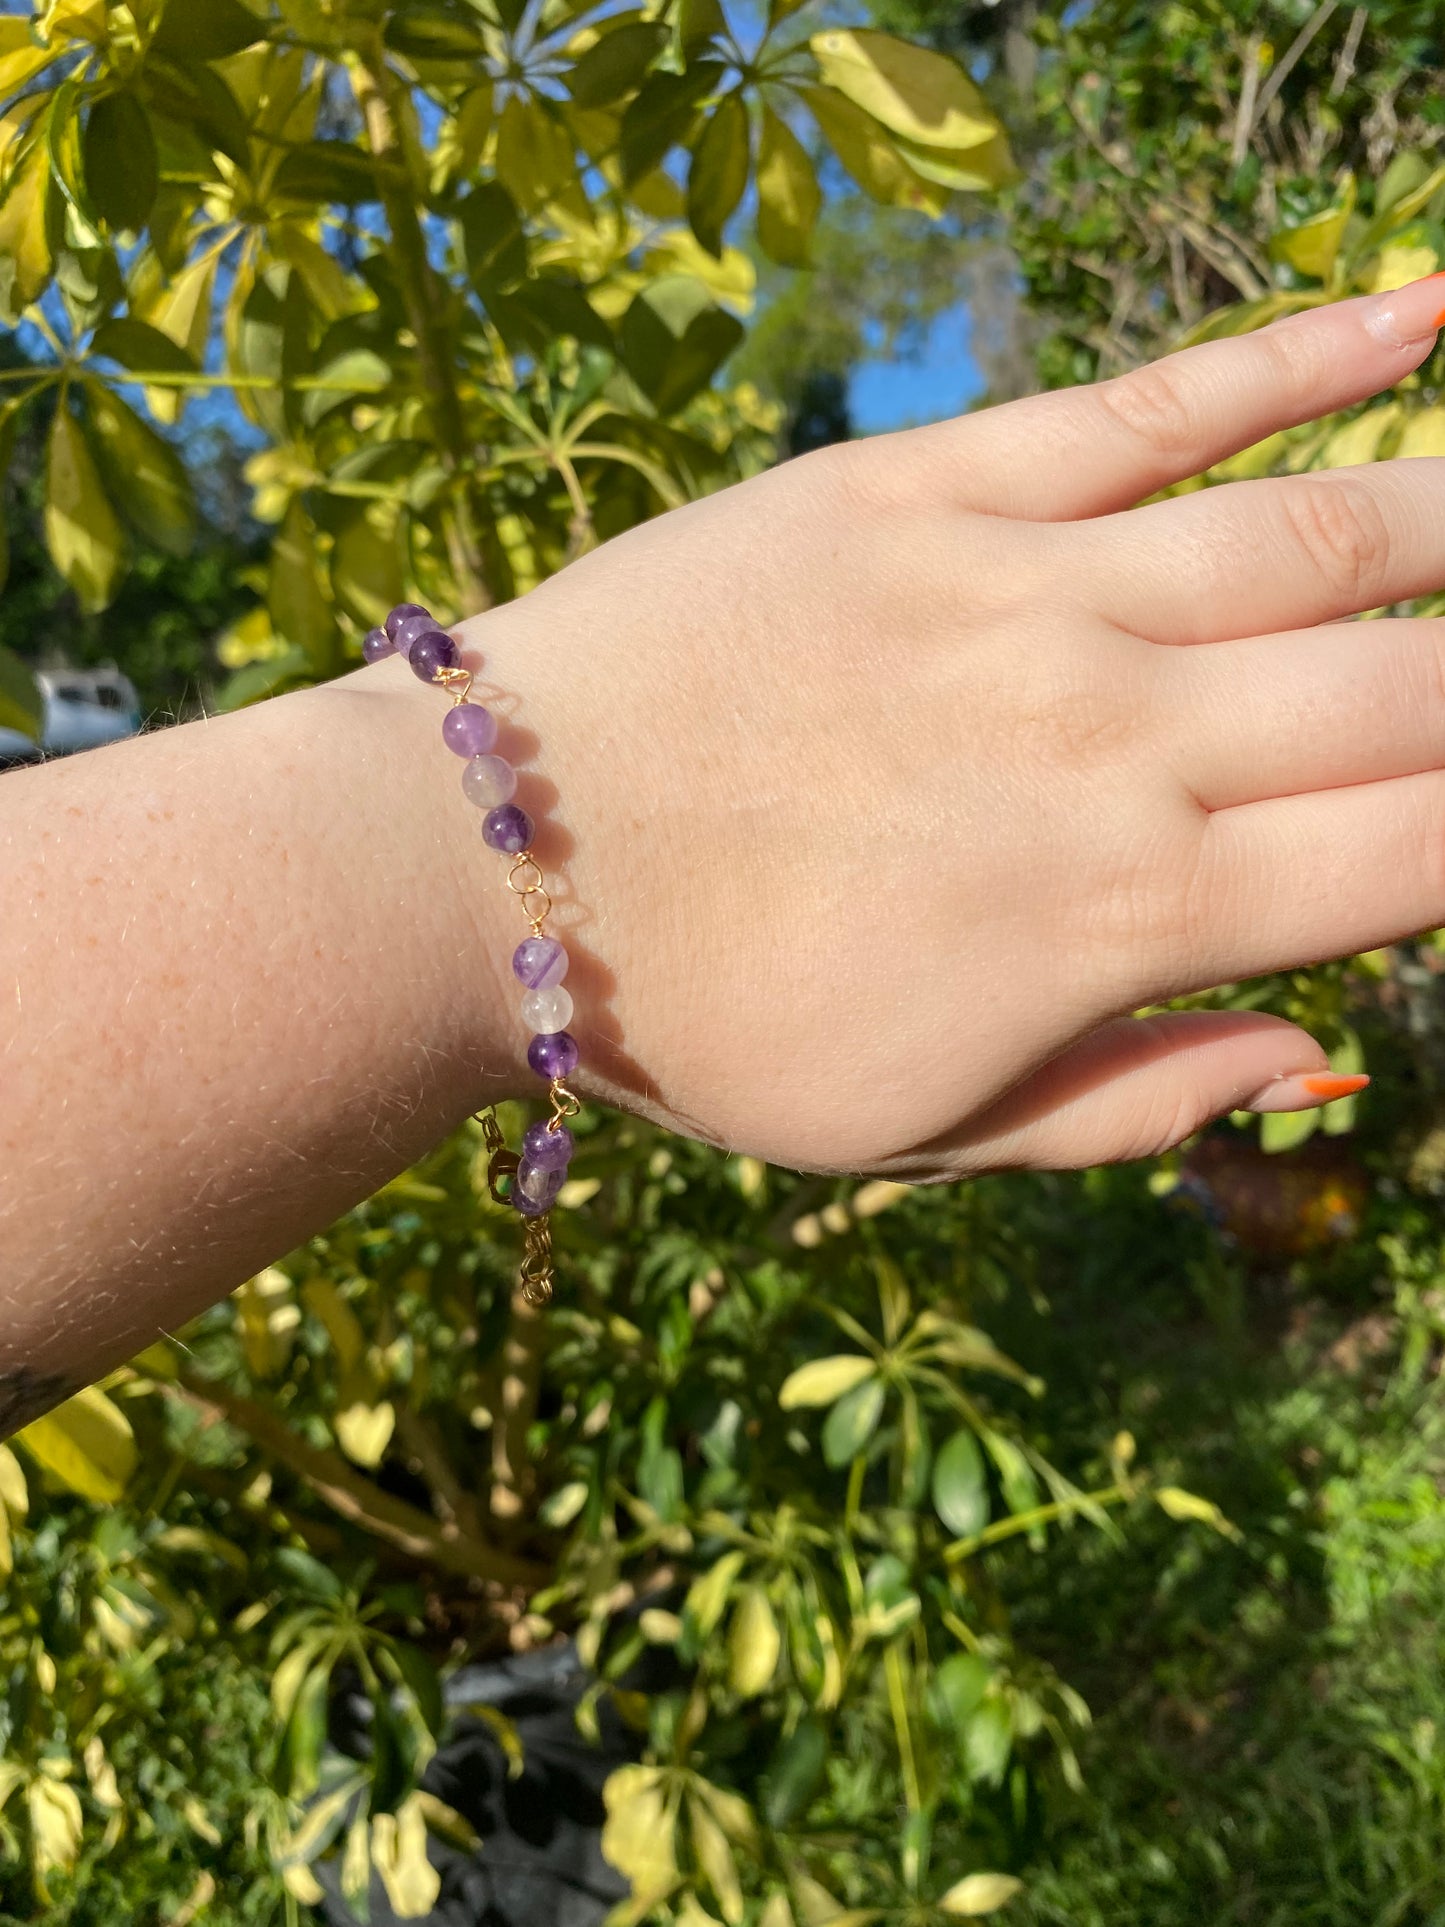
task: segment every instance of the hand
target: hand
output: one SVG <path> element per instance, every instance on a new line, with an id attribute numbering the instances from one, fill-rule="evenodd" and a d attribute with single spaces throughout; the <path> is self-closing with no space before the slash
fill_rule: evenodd
<path id="1" fill-rule="evenodd" d="M 1127 1014 L 1206 986 L 1358 952 L 1445 920 L 1445 622 L 1404 619 L 1347 627 L 1338 619 L 1437 589 L 1445 578 L 1445 460 L 1422 460 L 1223 486 L 1138 508 L 1129 505 L 1267 435 L 1374 395 L 1424 361 L 1445 308 L 1445 276 L 1315 312 L 1240 339 L 1204 345 L 1097 387 L 1036 397 L 940 426 L 827 449 L 660 519 L 592 553 L 522 601 L 462 627 L 539 747 L 520 798 L 539 802 L 538 855 L 567 888 L 554 926 L 571 948 L 586 1088 L 694 1134 L 789 1165 L 935 1179 L 1004 1166 L 1069 1167 L 1159 1153 L 1230 1107 L 1303 1108 L 1340 1087 L 1275 1081 L 1328 1070 L 1320 1045 L 1290 1024 L 1259 1014 Z"/>

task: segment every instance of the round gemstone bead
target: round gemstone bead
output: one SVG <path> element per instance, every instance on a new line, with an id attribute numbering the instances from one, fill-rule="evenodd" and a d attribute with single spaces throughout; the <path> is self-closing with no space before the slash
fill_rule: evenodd
<path id="1" fill-rule="evenodd" d="M 385 632 L 394 645 L 398 640 L 398 631 L 401 624 L 410 617 L 420 617 L 425 618 L 427 626 L 433 626 L 430 612 L 421 606 L 411 603 L 404 603 L 392 608 L 385 620 Z"/>
<path id="2" fill-rule="evenodd" d="M 440 629 L 429 629 L 413 638 L 408 649 L 408 660 L 415 674 L 423 681 L 433 681 L 438 670 L 457 666 L 460 662 L 460 652 L 454 640 Z"/>
<path id="3" fill-rule="evenodd" d="M 513 802 L 491 810 L 483 820 L 483 837 L 488 846 L 502 853 L 517 854 L 529 848 L 534 832 L 534 825 L 528 813 Z"/>
<path id="4" fill-rule="evenodd" d="M 516 1210 L 524 1217 L 534 1218 L 544 1215 L 550 1208 L 551 1200 L 543 1201 L 535 1201 L 522 1192 L 518 1186 L 510 1200 Z"/>
<path id="5" fill-rule="evenodd" d="M 514 975 L 529 991 L 550 988 L 562 982 L 566 976 L 569 963 L 567 952 L 558 940 L 543 935 L 525 938 L 517 947 L 512 960 Z"/>
<path id="6" fill-rule="evenodd" d="M 434 618 L 427 612 L 413 606 L 412 612 L 403 617 L 397 624 L 392 637 L 398 653 L 408 659 L 412 645 L 417 638 L 438 628 Z"/>
<path id="7" fill-rule="evenodd" d="M 395 644 L 383 628 L 374 628 L 367 633 L 362 644 L 362 652 L 365 662 L 372 663 L 381 660 L 395 652 Z"/>
<path id="8" fill-rule="evenodd" d="M 566 1167 L 542 1167 L 523 1157 L 517 1172 L 517 1194 L 531 1203 L 545 1208 L 553 1202 L 566 1180 Z"/>
<path id="9" fill-rule="evenodd" d="M 465 759 L 485 754 L 493 748 L 498 734 L 498 724 L 492 713 L 481 705 L 464 702 L 451 708 L 442 720 L 442 736 L 447 747 Z"/>
<path id="10" fill-rule="evenodd" d="M 539 1121 L 528 1128 L 523 1137 L 522 1156 L 534 1167 L 544 1170 L 565 1170 L 575 1153 L 575 1139 L 572 1132 L 564 1125 L 552 1130 L 546 1122 Z"/>
<path id="11" fill-rule="evenodd" d="M 549 1081 L 570 1076 L 580 1061 L 579 1048 L 574 1037 L 567 1031 L 534 1036 L 528 1046 L 527 1057 L 529 1067 L 539 1076 Z"/>
<path id="12" fill-rule="evenodd" d="M 552 1034 L 564 1031 L 573 1014 L 573 998 L 563 986 L 526 991 L 521 1002 L 522 1017 L 530 1029 L 537 1033 Z"/>
<path id="13" fill-rule="evenodd" d="M 499 806 L 510 803 L 517 786 L 517 774 L 511 764 L 498 755 L 480 754 L 469 761 L 462 773 L 462 786 L 467 799 L 481 809 L 495 811 Z"/>

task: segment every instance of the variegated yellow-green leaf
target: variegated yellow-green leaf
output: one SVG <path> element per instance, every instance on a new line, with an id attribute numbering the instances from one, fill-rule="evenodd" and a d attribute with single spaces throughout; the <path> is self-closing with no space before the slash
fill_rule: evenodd
<path id="1" fill-rule="evenodd" d="M 946 150 L 896 136 L 898 150 L 909 166 L 926 179 L 950 191 L 991 191 L 1015 182 L 1019 177 L 1005 136 L 1001 130 L 990 139 L 970 148 Z"/>
<path id="2" fill-rule="evenodd" d="M 576 178 L 573 144 L 560 120 L 538 100 L 526 100 L 514 93 L 505 104 L 498 126 L 495 168 L 499 179 L 522 208 L 533 211 L 562 193 Z"/>
<path id="3" fill-rule="evenodd" d="M 766 1689 L 774 1679 L 781 1650 L 781 1638 L 777 1620 L 767 1594 L 761 1585 L 753 1584 L 744 1589 L 733 1615 L 728 1640 L 729 1684 L 741 1698 L 755 1697 Z"/>
<path id="4" fill-rule="evenodd" d="M 10 728 L 38 742 L 42 732 L 44 713 L 44 698 L 32 671 L 14 652 L 0 644 L 0 728 Z"/>
<path id="5" fill-rule="evenodd" d="M 821 199 L 813 163 L 797 137 L 773 110 L 764 104 L 756 178 L 758 198 L 758 238 L 766 253 L 781 265 L 804 265 L 808 258 L 809 246 Z"/>
<path id="6" fill-rule="evenodd" d="M 900 136 L 928 146 L 949 150 L 979 145 L 997 136 L 1001 126 L 973 81 L 955 60 L 879 31 L 830 29 L 812 36 L 810 44 L 819 64 L 822 79 Z"/>
<path id="7" fill-rule="evenodd" d="M 29 1782 L 27 1795 L 36 1870 L 42 1884 L 48 1872 L 73 1868 L 79 1854 L 83 1829 L 81 1802 L 73 1788 L 45 1774 L 39 1774 Z"/>
<path id="8" fill-rule="evenodd" d="M 440 1892 L 440 1875 L 430 1862 L 427 1851 L 427 1829 L 424 1811 L 416 1795 L 410 1796 L 394 1814 L 380 1812 L 372 1819 L 371 1856 L 396 1916 L 403 1919 L 425 1918 L 432 1912 Z"/>
<path id="9" fill-rule="evenodd" d="M 1279 231 L 1269 242 L 1270 257 L 1284 262 L 1299 272 L 1323 282 L 1330 280 L 1356 200 L 1355 177 L 1349 176 L 1341 201 L 1336 206 L 1323 210 L 1297 226 Z"/>
<path id="10" fill-rule="evenodd" d="M 1370 408 L 1350 422 L 1332 431 L 1323 444 L 1314 465 L 1324 469 L 1360 465 L 1378 459 L 1385 436 L 1400 426 L 1403 411 L 1398 401 Z"/>
<path id="11" fill-rule="evenodd" d="M 913 208 L 936 216 L 948 202 L 948 190 L 924 179 L 903 160 L 895 140 L 872 116 L 846 98 L 824 87 L 805 87 L 802 94 L 837 159 L 862 190 L 882 205 Z"/>
<path id="12" fill-rule="evenodd" d="M 978 1917 L 994 1913 L 1023 1891 L 1023 1883 L 1014 1876 L 992 1872 L 982 1872 L 968 1875 L 950 1888 L 937 1903 L 942 1912 L 953 1916 Z"/>
<path id="13" fill-rule="evenodd" d="M 1387 292 L 1432 274 L 1440 265 L 1438 250 L 1427 233 L 1417 228 L 1406 228 L 1380 251 L 1371 282 L 1372 292 Z"/>
<path id="14" fill-rule="evenodd" d="M 1438 456 L 1445 453 L 1445 407 L 1434 406 L 1415 409 L 1406 416 L 1396 450 L 1398 457 Z"/>
<path id="15" fill-rule="evenodd" d="M 105 384 L 91 380 L 85 389 L 94 448 L 111 496 L 137 530 L 158 547 L 173 555 L 188 553 L 195 533 L 195 511 L 189 479 L 178 453 Z"/>
<path id="16" fill-rule="evenodd" d="M 15 1455 L 8 1446 L 0 1444 L 0 1501 L 13 1518 L 25 1518 L 28 1513 L 29 1492 L 24 1472 Z"/>
<path id="17" fill-rule="evenodd" d="M 0 320 L 13 326 L 26 308 L 39 299 L 49 281 L 52 264 L 46 212 L 52 182 L 45 142 L 36 141 L 13 173 L 0 205 Z"/>
<path id="18" fill-rule="evenodd" d="M 692 1840 L 695 1856 L 719 1904 L 725 1921 L 734 1927 L 742 1920 L 744 1911 L 742 1888 L 732 1848 L 724 1831 L 700 1798 L 694 1796 L 689 1803 Z"/>
<path id="19" fill-rule="evenodd" d="M 186 352 L 198 367 L 203 363 L 210 327 L 211 307 L 217 264 L 215 254 L 201 257 L 180 270 L 168 284 L 162 280 L 158 266 L 153 263 L 142 287 L 138 285 L 133 302 L 136 317 L 148 323 Z M 182 388 L 151 388 L 146 395 L 147 406 L 158 421 L 172 423 L 177 419 L 186 394 Z"/>
<path id="20" fill-rule="evenodd" d="M 305 653 L 319 671 L 329 666 L 335 636 L 335 618 L 323 588 L 317 566 L 317 533 L 299 499 L 293 499 L 272 550 L 266 601 L 277 633 Z"/>
<path id="21" fill-rule="evenodd" d="M 380 1464 L 395 1428 L 395 1409 L 389 1400 L 373 1404 L 356 1402 L 336 1412 L 333 1424 L 337 1439 L 346 1455 L 359 1465 L 370 1469 Z"/>
<path id="22" fill-rule="evenodd" d="M 872 1359 L 860 1354 L 843 1354 L 812 1360 L 789 1375 L 779 1391 L 779 1405 L 783 1410 L 829 1405 L 875 1373 L 877 1367 Z"/>
<path id="23" fill-rule="evenodd" d="M 1225 1516 L 1216 1505 L 1200 1496 L 1177 1487 L 1160 1487 L 1154 1493 L 1156 1501 L 1169 1517 L 1179 1521 L 1197 1521 L 1208 1525 L 1226 1537 L 1239 1538 L 1238 1530 Z"/>
<path id="24" fill-rule="evenodd" d="M 300 1323 L 300 1311 L 293 1299 L 290 1279 L 285 1272 L 273 1266 L 238 1288 L 233 1296 L 244 1355 L 253 1378 L 264 1380 L 276 1377 L 284 1368 L 290 1355 L 294 1334 Z"/>
<path id="25" fill-rule="evenodd" d="M 57 50 L 40 43 L 32 33 L 30 19 L 11 17 L 0 20 L 0 97 L 9 97 L 16 93 L 37 73 L 56 56 Z"/>
<path id="26" fill-rule="evenodd" d="M 758 1918 L 758 1927 L 795 1927 L 794 1917 L 785 1894 L 776 1890 L 765 1902 Z"/>
<path id="27" fill-rule="evenodd" d="M 34 1460 L 62 1484 L 80 1496 L 101 1504 L 112 1504 L 121 1497 L 134 1470 L 137 1456 L 133 1430 L 121 1409 L 97 1386 L 86 1387 L 52 1412 L 36 1420 L 17 1434 L 17 1441 Z"/>
<path id="28" fill-rule="evenodd" d="M 722 1555 L 709 1570 L 694 1581 L 686 1597 L 684 1611 L 692 1620 L 699 1635 L 705 1638 L 713 1631 L 721 1618 L 733 1583 L 744 1563 L 745 1555 L 740 1551 L 735 1550 Z"/>
<path id="29" fill-rule="evenodd" d="M 660 1768 L 644 1766 L 625 1766 L 611 1773 L 602 1790 L 607 1816 L 600 1839 L 603 1858 L 631 1881 L 634 1901 L 648 1899 L 649 1907 L 669 1895 L 681 1881 L 673 1844 L 677 1801 L 667 1799 Z"/>

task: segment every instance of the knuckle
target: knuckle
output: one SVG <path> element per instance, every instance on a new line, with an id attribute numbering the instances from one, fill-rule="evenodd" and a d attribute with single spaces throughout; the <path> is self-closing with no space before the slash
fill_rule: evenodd
<path id="1" fill-rule="evenodd" d="M 832 514 L 851 518 L 874 512 L 889 494 L 881 467 L 866 442 L 847 442 L 827 445 L 794 458 L 776 472 L 789 478 L 803 500 Z"/>
<path id="2" fill-rule="evenodd" d="M 1358 482 L 1324 477 L 1295 484 L 1284 494 L 1287 525 L 1308 566 L 1334 593 L 1353 598 L 1366 597 L 1385 576 L 1389 558 L 1390 536 L 1387 520 L 1375 496 Z"/>
<path id="3" fill-rule="evenodd" d="M 1141 441 L 1153 454 L 1173 458 L 1187 457 L 1199 444 L 1200 432 L 1195 409 L 1177 373 L 1165 363 L 1155 363 L 1099 384 L 1092 392 L 1094 399 L 1111 419 Z"/>

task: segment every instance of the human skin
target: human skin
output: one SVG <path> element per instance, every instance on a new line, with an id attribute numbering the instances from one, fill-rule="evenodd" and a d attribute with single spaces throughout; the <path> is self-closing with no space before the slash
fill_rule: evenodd
<path id="1" fill-rule="evenodd" d="M 1158 1154 L 1231 1107 L 1302 1108 L 1338 1092 L 1318 1042 L 1260 1013 L 1128 1014 L 1190 990 L 1368 949 L 1445 923 L 1445 621 L 1341 619 L 1437 589 L 1445 578 L 1445 462 L 1427 459 L 1222 487 L 1136 508 L 1129 505 L 1267 435 L 1383 391 L 1425 360 L 1445 308 L 1445 277 L 1173 356 L 1122 379 L 806 457 L 612 541 L 521 601 L 459 625 L 465 659 L 502 719 L 572 962 L 583 1092 L 725 1146 L 799 1168 L 939 1181 L 1004 1167 L 1079 1167 Z M 0 996 L 9 1010 L 0 1083 L 0 1419 L 11 1430 L 320 1229 L 490 1100 L 534 1090 L 508 959 L 525 927 L 438 734 L 447 699 L 391 658 L 318 689 L 4 778 L 0 793 Z"/>

